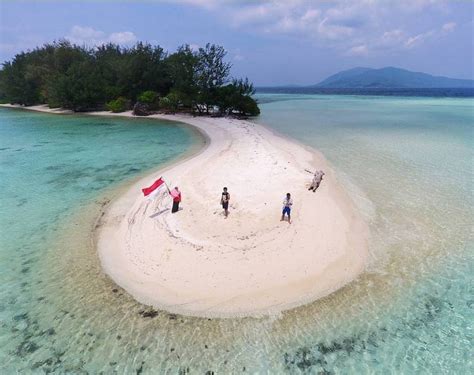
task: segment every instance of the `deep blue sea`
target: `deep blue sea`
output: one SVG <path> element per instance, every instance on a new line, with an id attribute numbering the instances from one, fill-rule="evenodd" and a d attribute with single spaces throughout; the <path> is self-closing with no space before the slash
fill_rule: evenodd
<path id="1" fill-rule="evenodd" d="M 474 88 L 426 88 L 422 89 L 412 88 L 330 88 L 304 87 L 295 87 L 257 87 L 257 94 L 294 94 L 317 95 L 335 95 L 382 96 L 420 97 L 474 97 Z"/>
<path id="2" fill-rule="evenodd" d="M 360 278 L 331 296 L 275 317 L 236 319 L 207 319 L 183 317 L 159 311 L 156 317 L 118 288 L 102 272 L 90 235 L 102 205 L 121 192 L 121 188 L 148 171 L 183 155 L 203 141 L 186 126 L 151 120 L 49 115 L 0 108 L 0 165 L 1 171 L 0 226 L 0 373 L 137 374 L 224 374 L 464 374 L 473 373 L 473 352 L 474 196 L 474 99 L 464 97 L 341 95 L 259 93 L 262 115 L 255 120 L 323 152 L 371 228 L 369 265 Z"/>

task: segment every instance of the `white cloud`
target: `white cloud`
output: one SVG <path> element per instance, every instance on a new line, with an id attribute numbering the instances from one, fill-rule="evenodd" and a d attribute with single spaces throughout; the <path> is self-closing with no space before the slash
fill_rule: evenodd
<path id="1" fill-rule="evenodd" d="M 428 32 L 421 33 L 411 37 L 408 37 L 404 44 L 405 47 L 409 49 L 420 45 L 424 43 L 429 40 L 433 40 L 438 39 L 449 33 L 453 32 L 457 25 L 453 22 L 449 22 L 442 25 L 439 29 L 427 31 Z"/>
<path id="2" fill-rule="evenodd" d="M 216 0 L 164 0 L 167 2 L 172 3 L 185 4 L 197 6 L 207 8 L 212 8 L 216 7 L 219 3 L 232 3 L 232 1 L 220 0 L 222 1 Z"/>
<path id="3" fill-rule="evenodd" d="M 435 7 L 444 11 L 445 7 L 446 0 L 399 0 L 399 4 L 402 10 L 409 12 L 416 12 L 414 13 L 420 12 L 426 9 L 426 8 Z"/>
<path id="4" fill-rule="evenodd" d="M 365 56 L 386 51 L 401 51 L 414 48 L 436 38 L 453 31 L 456 26 L 454 22 L 445 23 L 440 30 L 427 23 L 428 31 L 408 29 L 406 25 L 429 12 L 445 15 L 448 8 L 447 0 L 333 0 L 329 1 L 321 0 L 176 0 L 167 1 L 201 7 L 217 14 L 234 28 L 244 29 L 248 32 L 286 35 L 291 37 L 308 39 L 317 45 L 337 50 L 344 55 L 354 55 Z"/>
<path id="5" fill-rule="evenodd" d="M 345 54 L 355 56 L 366 56 L 388 51 L 393 52 L 401 51 L 418 47 L 429 41 L 434 41 L 440 38 L 447 33 L 451 32 L 456 27 L 451 25 L 447 26 L 445 23 L 441 28 L 431 30 L 413 35 L 409 35 L 406 31 L 399 29 L 395 29 L 383 32 L 381 36 L 370 38 L 363 38 L 358 40 L 360 43 L 362 39 L 365 43 L 356 44 L 348 49 Z"/>
<path id="6" fill-rule="evenodd" d="M 104 32 L 96 30 L 90 27 L 84 27 L 76 25 L 71 28 L 70 34 L 65 37 L 73 43 L 83 45 L 81 44 L 92 45 L 99 45 L 105 43 L 106 36 Z"/>
<path id="7" fill-rule="evenodd" d="M 108 43 L 112 43 L 125 45 L 134 43 L 137 41 L 137 37 L 133 32 L 129 31 L 114 32 L 110 34 L 106 34 L 105 32 L 95 29 L 91 27 L 87 27 L 75 25 L 71 29 L 69 34 L 65 37 L 74 44 L 92 46 L 97 46 L 102 45 Z"/>
<path id="8" fill-rule="evenodd" d="M 427 31 L 429 32 L 422 33 L 408 38 L 405 42 L 405 47 L 410 49 L 425 42 L 425 40 L 433 36 L 434 35 L 434 31 Z"/>
<path id="9" fill-rule="evenodd" d="M 395 29 L 393 30 L 384 32 L 382 36 L 381 40 L 389 44 L 395 43 L 399 42 L 404 38 L 405 34 L 401 29 Z"/>
<path id="10" fill-rule="evenodd" d="M 108 38 L 110 42 L 117 44 L 132 44 L 136 42 L 137 38 L 133 32 L 127 31 L 125 32 L 117 32 L 110 34 L 109 38 Z"/>
<path id="11" fill-rule="evenodd" d="M 385 50 L 401 50 L 418 46 L 430 37 L 430 32 L 422 33 L 412 36 L 400 25 L 396 25 L 397 21 L 416 16 L 432 9 L 442 9 L 446 0 L 338 0 L 326 1 L 304 0 L 288 0 L 282 1 L 272 0 L 177 0 L 175 2 L 204 8 L 215 13 L 230 23 L 233 27 L 259 33 L 280 34 L 301 38 L 310 39 L 319 45 L 338 50 L 343 54 L 347 54 L 363 56 L 373 52 Z M 455 26 L 447 23 L 444 32 L 452 31 Z M 385 31 L 388 20 L 392 27 Z"/>
<path id="12" fill-rule="evenodd" d="M 354 33 L 354 28 L 342 25 L 339 25 L 335 23 L 332 23 L 330 19 L 326 17 L 319 23 L 317 28 L 318 36 L 329 39 L 333 40 L 350 37 Z"/>
<path id="13" fill-rule="evenodd" d="M 261 22 L 269 22 L 270 18 L 278 13 L 278 9 L 271 7 L 266 4 L 260 4 L 262 5 L 250 6 L 241 8 L 236 10 L 229 18 L 231 22 L 234 26 L 238 26 L 258 23 Z"/>
<path id="14" fill-rule="evenodd" d="M 447 33 L 454 31 L 457 25 L 455 22 L 447 22 L 449 23 L 445 23 L 442 27 L 442 31 L 446 32 Z"/>
<path id="15" fill-rule="evenodd" d="M 367 56 L 369 52 L 368 47 L 365 45 L 357 45 L 359 46 L 355 46 L 349 49 L 346 54 L 350 56 Z"/>
<path id="16" fill-rule="evenodd" d="M 301 18 L 301 21 L 304 22 L 311 22 L 319 18 L 321 14 L 321 11 L 317 9 L 308 9 Z"/>

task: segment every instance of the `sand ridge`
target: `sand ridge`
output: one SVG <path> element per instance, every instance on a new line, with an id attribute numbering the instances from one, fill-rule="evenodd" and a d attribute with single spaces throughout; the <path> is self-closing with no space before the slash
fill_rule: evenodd
<path id="1" fill-rule="evenodd" d="M 195 316 L 253 316 L 276 313 L 311 301 L 331 293 L 353 279 L 363 270 L 367 254 L 367 229 L 321 154 L 275 134 L 261 125 L 234 119 L 160 115 L 155 117 L 178 120 L 193 125 L 205 133 L 211 141 L 207 148 L 193 158 L 142 179 L 111 205 L 102 222 L 98 236 L 98 249 L 105 272 L 139 301 L 168 311 Z M 140 195 L 140 190 L 161 176 L 172 186 L 178 185 L 183 194 L 182 210 L 175 214 L 170 213 L 171 199 L 166 195 L 151 202 Z M 326 175 L 316 194 L 306 190 L 312 177 L 305 169 L 325 169 Z M 294 199 L 291 225 L 280 221 L 282 202 L 287 191 Z M 228 186 L 231 197 L 229 218 L 225 219 L 219 202 L 223 186 Z"/>
<path id="2" fill-rule="evenodd" d="M 367 259 L 368 229 L 321 153 L 275 133 L 266 127 L 246 121 L 224 118 L 193 117 L 185 115 L 154 115 L 148 117 L 182 122 L 194 127 L 207 137 L 206 147 L 192 157 L 156 172 L 134 183 L 124 194 L 113 200 L 101 217 L 95 236 L 98 252 L 103 269 L 115 282 L 140 302 L 175 313 L 194 316 L 215 317 L 257 316 L 273 314 L 308 303 L 332 293 L 356 278 L 364 269 Z M 171 215 L 171 200 L 166 193 L 151 202 L 142 196 L 141 188 L 148 186 L 161 175 L 172 186 L 178 185 L 183 194 L 182 210 Z M 283 198 L 288 191 L 293 196 L 292 225 L 280 221 Z M 316 194 L 307 190 L 312 176 L 304 170 L 323 169 L 326 174 Z M 219 202 L 223 186 L 228 186 L 231 195 L 230 214 L 226 220 Z M 96 112 L 91 115 L 133 117 L 130 112 L 120 113 Z M 65 111 L 50 110 L 43 105 L 25 108 L 50 113 L 69 113 Z"/>

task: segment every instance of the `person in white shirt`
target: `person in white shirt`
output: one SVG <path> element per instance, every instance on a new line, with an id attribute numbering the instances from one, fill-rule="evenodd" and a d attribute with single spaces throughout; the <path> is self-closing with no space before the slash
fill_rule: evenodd
<path id="1" fill-rule="evenodd" d="M 291 210 L 293 203 L 293 201 L 290 193 L 287 193 L 285 198 L 283 202 L 283 208 L 282 212 L 281 221 L 284 221 L 285 214 L 287 214 L 288 218 L 288 223 L 291 224 Z"/>
<path id="2" fill-rule="evenodd" d="M 308 190 L 315 192 L 319 186 L 325 173 L 321 170 L 314 172 L 314 174 L 313 179 L 310 186 Z"/>

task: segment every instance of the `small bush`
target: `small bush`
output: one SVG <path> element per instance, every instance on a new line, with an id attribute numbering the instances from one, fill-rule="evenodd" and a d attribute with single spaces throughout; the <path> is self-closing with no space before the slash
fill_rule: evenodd
<path id="1" fill-rule="evenodd" d="M 160 98 L 159 104 L 160 102 L 160 108 L 164 110 L 175 112 L 177 111 L 180 103 L 179 96 L 177 93 L 172 91 L 168 95 L 164 96 L 166 97 Z"/>
<path id="2" fill-rule="evenodd" d="M 107 103 L 106 106 L 108 110 L 114 113 L 125 112 L 128 108 L 128 101 L 125 97 L 120 97 L 115 100 L 113 100 Z"/>
<path id="3" fill-rule="evenodd" d="M 149 110 L 158 110 L 159 108 L 159 104 L 160 98 L 158 93 L 154 91 L 150 90 L 147 90 L 140 94 L 137 99 L 138 102 L 144 104 L 148 105 Z"/>

